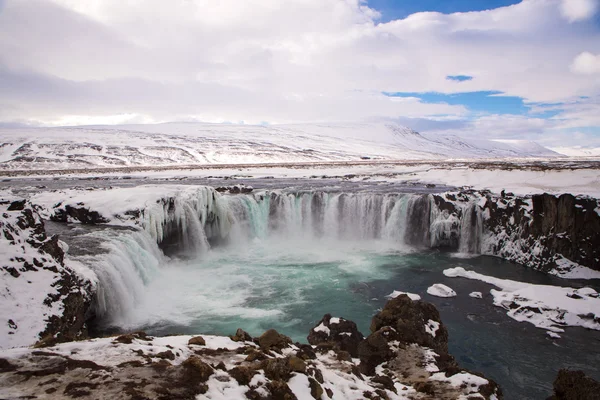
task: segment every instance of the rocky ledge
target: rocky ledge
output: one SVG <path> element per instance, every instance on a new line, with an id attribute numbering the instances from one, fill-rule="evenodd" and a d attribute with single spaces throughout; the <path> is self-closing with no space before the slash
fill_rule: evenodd
<path id="1" fill-rule="evenodd" d="M 0 255 L 0 347 L 11 347 L 29 345 L 38 341 L 48 344 L 79 339 L 86 337 L 86 320 L 91 301 L 92 283 L 84 278 L 78 273 L 65 265 L 64 244 L 60 242 L 56 236 L 50 237 L 46 234 L 43 221 L 35 208 L 26 200 L 0 200 L 0 243 L 3 247 Z"/>
<path id="2" fill-rule="evenodd" d="M 6 350 L 0 359 L 0 398 L 49 398 L 174 399 L 331 399 L 499 399 L 503 397 L 498 386 L 491 380 L 460 368 L 447 350 L 447 331 L 433 305 L 401 295 L 387 303 L 384 309 L 373 318 L 370 334 L 365 338 L 351 321 L 326 315 L 309 333 L 309 344 L 292 343 L 291 339 L 271 329 L 255 339 L 241 329 L 232 337 L 194 336 L 150 337 L 140 332 L 120 336 L 59 344 L 39 350 L 27 348 Z"/>

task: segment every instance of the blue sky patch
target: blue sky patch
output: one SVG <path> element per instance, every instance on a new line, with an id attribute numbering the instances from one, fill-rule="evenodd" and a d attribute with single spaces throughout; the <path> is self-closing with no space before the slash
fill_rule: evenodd
<path id="1" fill-rule="evenodd" d="M 479 11 L 493 9 L 520 3 L 522 0 L 368 0 L 368 6 L 381 12 L 382 16 L 382 22 L 388 22 L 392 20 L 405 18 L 413 13 L 427 11 L 434 11 L 447 14 L 457 12 Z"/>
<path id="2" fill-rule="evenodd" d="M 423 93 L 411 92 L 384 92 L 383 94 L 390 97 L 411 97 L 420 99 L 423 103 L 436 104 L 462 105 L 474 113 L 496 114 L 527 115 L 538 118 L 550 118 L 560 113 L 560 109 L 542 110 L 531 113 L 531 107 L 534 106 L 544 107 L 544 104 L 526 104 L 521 97 L 502 95 L 502 92 L 496 91 L 479 91 L 475 92 L 470 92 L 451 94 L 446 94 L 435 92 L 427 92 Z"/>
<path id="3" fill-rule="evenodd" d="M 446 77 L 447 80 L 451 80 L 461 82 L 473 80 L 473 78 L 472 76 L 462 75 L 450 75 Z"/>

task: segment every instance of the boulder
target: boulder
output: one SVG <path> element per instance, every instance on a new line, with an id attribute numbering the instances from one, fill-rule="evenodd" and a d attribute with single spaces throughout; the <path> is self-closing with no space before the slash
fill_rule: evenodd
<path id="1" fill-rule="evenodd" d="M 446 354 L 448 351 L 448 335 L 447 330 L 441 321 L 438 310 L 432 304 L 421 301 L 412 301 L 409 296 L 404 294 L 390 300 L 384 307 L 383 310 L 373 317 L 370 329 L 375 332 L 385 327 L 392 327 L 395 331 L 394 339 L 406 344 L 415 343 L 425 347 L 431 348 L 439 354 Z"/>
<path id="2" fill-rule="evenodd" d="M 274 329 L 269 329 L 258 338 L 258 342 L 260 347 L 263 351 L 274 350 L 280 350 L 284 348 L 289 346 L 292 342 L 290 338 L 284 335 L 280 334 Z"/>
<path id="3" fill-rule="evenodd" d="M 352 321 L 341 318 L 333 318 L 330 314 L 326 314 L 310 332 L 307 338 L 309 343 L 313 345 L 319 345 L 325 343 L 333 343 L 338 350 L 345 351 L 354 357 L 358 357 L 358 345 L 364 338 L 363 334 L 358 331 L 356 324 Z"/>
<path id="4" fill-rule="evenodd" d="M 194 345 L 205 346 L 206 344 L 205 339 L 201 336 L 194 336 L 196 337 L 192 337 L 188 342 L 188 345 Z"/>

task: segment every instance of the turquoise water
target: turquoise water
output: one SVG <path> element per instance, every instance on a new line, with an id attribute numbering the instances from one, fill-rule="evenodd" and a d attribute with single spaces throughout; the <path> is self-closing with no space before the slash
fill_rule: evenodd
<path id="1" fill-rule="evenodd" d="M 387 302 L 385 296 L 396 290 L 416 293 L 437 306 L 450 333 L 450 350 L 464 367 L 482 372 L 500 383 L 507 399 L 540 399 L 549 396 L 552 382 L 558 370 L 563 367 L 582 369 L 600 379 L 600 332 L 569 328 L 559 341 L 552 340 L 543 331 L 527 323 L 519 323 L 509 318 L 501 308 L 493 306 L 489 291 L 492 287 L 482 282 L 446 277 L 442 274 L 443 269 L 460 266 L 489 275 L 534 283 L 567 286 L 591 285 L 600 290 L 598 282 L 568 281 L 553 277 L 495 258 L 488 257 L 460 258 L 448 253 L 432 251 L 422 252 L 381 241 L 363 241 L 289 240 L 272 238 L 267 241 L 255 239 L 245 244 L 215 249 L 201 259 L 191 260 L 172 260 L 149 285 L 138 306 L 117 324 L 122 329 L 143 329 L 155 335 L 194 333 L 230 335 L 240 326 L 253 335 L 259 335 L 267 329 L 274 328 L 300 342 L 305 342 L 309 330 L 327 313 L 353 320 L 364 334 L 368 334 L 371 317 Z M 426 294 L 426 288 L 434 283 L 444 283 L 457 291 L 458 297 L 447 299 L 437 298 Z M 474 290 L 484 292 L 484 299 L 473 299 L 467 295 Z"/>

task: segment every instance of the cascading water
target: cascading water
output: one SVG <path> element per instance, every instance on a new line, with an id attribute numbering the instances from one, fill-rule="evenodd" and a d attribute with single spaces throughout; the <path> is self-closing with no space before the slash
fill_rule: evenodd
<path id="1" fill-rule="evenodd" d="M 431 195 L 404 194 L 342 193 L 330 193 L 319 191 L 292 192 L 274 191 L 234 195 L 223 195 L 208 187 L 195 187 L 168 198 L 160 198 L 139 212 L 140 231 L 122 233 L 106 242 L 108 253 L 96 257 L 94 269 L 99 279 L 96 310 L 107 325 L 126 325 L 154 275 L 172 272 L 162 266 L 175 263 L 171 257 L 200 261 L 210 253 L 211 245 L 225 244 L 222 251 L 240 251 L 260 243 L 259 253 L 272 246 L 308 246 L 307 255 L 314 248 L 327 244 L 327 251 L 335 253 L 346 246 L 361 250 L 355 256 L 362 261 L 367 254 L 375 257 L 373 244 L 378 242 L 376 254 L 384 254 L 389 251 L 406 252 L 413 248 L 445 247 L 463 252 L 479 252 L 482 227 L 482 215 L 476 204 L 470 204 L 462 212 L 462 218 L 438 206 Z M 343 269 L 347 272 L 355 262 L 339 257 L 326 262 L 344 263 Z M 294 253 L 288 249 L 287 254 Z"/>
<path id="2" fill-rule="evenodd" d="M 470 258 L 448 252 L 419 251 L 414 249 L 444 248 L 462 253 L 477 254 L 482 250 L 486 217 L 477 196 L 457 198 L 450 203 L 435 195 L 351 192 L 347 193 L 273 191 L 223 196 L 210 188 L 191 188 L 175 196 L 157 199 L 136 215 L 140 230 L 122 230 L 105 236 L 105 253 L 87 257 L 98 277 L 96 308 L 100 329 L 144 330 L 151 334 L 231 334 L 241 327 L 256 337 L 267 329 L 274 328 L 298 341 L 303 341 L 307 332 L 326 313 L 352 319 L 363 333 L 367 333 L 372 315 L 385 304 L 387 295 L 396 290 L 416 293 L 437 305 L 445 323 L 452 332 L 450 345 L 454 354 L 467 360 L 484 360 L 485 365 L 473 362 L 468 365 L 510 385 L 516 376 L 538 375 L 536 382 L 549 382 L 555 373 L 549 366 L 570 356 L 557 346 L 548 347 L 545 335 L 514 335 L 514 330 L 524 330 L 488 302 L 472 299 L 466 294 L 486 288 L 479 282 L 446 278 L 443 269 L 459 266 L 490 276 L 547 284 L 548 277 L 499 259 L 483 257 Z M 439 300 L 427 294 L 427 287 L 440 282 L 449 285 L 459 293 L 458 298 Z M 545 356 L 532 373 L 531 365 L 523 360 Z M 509 374 L 495 359 L 508 359 L 511 369 Z M 473 337 L 494 338 L 484 343 L 472 342 Z M 532 389 L 533 398 L 541 398 L 540 393 Z M 582 350 L 591 341 L 581 340 Z"/>

